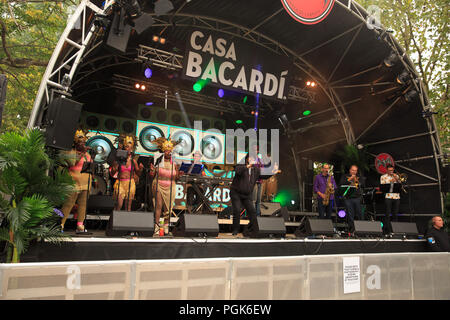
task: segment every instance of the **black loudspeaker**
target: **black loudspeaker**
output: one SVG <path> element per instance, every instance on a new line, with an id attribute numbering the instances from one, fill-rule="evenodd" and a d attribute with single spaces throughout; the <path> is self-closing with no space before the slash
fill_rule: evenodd
<path id="1" fill-rule="evenodd" d="M 315 219 L 307 218 L 304 226 L 300 225 L 295 232 L 295 235 L 298 237 L 314 235 L 334 235 L 334 227 L 330 219 Z"/>
<path id="2" fill-rule="evenodd" d="M 286 233 L 286 229 L 283 218 L 279 217 L 257 217 L 257 225 L 253 227 L 255 228 L 249 235 L 250 237 L 255 238 L 279 238 L 284 237 Z"/>
<path id="3" fill-rule="evenodd" d="M 111 195 L 90 195 L 88 200 L 87 209 L 88 207 L 88 212 L 91 211 L 98 211 L 103 214 L 109 214 L 113 211 L 114 207 L 114 203 L 113 199 Z"/>
<path id="4" fill-rule="evenodd" d="M 219 232 L 219 227 L 217 215 L 205 214 L 182 214 L 179 219 L 175 227 L 173 232 L 174 236 L 185 237 L 217 237 Z"/>
<path id="5" fill-rule="evenodd" d="M 139 236 L 148 237 L 152 237 L 154 232 L 154 216 L 153 212 L 113 211 L 110 217 L 106 230 L 106 236 L 124 236 L 131 232 L 138 232 Z"/>
<path id="6" fill-rule="evenodd" d="M 416 223 L 406 222 L 391 222 L 392 230 L 393 233 L 397 235 L 414 236 L 418 236 L 419 233 L 418 230 Z"/>
<path id="7" fill-rule="evenodd" d="M 383 234 L 381 223 L 378 221 L 373 221 L 355 220 L 354 223 L 355 230 L 354 233 L 356 235 L 369 235 L 382 236 Z"/>
<path id="8" fill-rule="evenodd" d="M 2 120 L 2 116 L 5 103 L 6 99 L 7 79 L 5 74 L 0 74 L 0 128 L 1 126 Z"/>
<path id="9" fill-rule="evenodd" d="M 126 10 L 122 9 L 114 13 L 113 21 L 111 25 L 106 43 L 109 46 L 122 52 L 126 52 L 127 46 L 131 31 L 131 25 L 125 23 L 125 11 Z"/>
<path id="10" fill-rule="evenodd" d="M 146 13 L 143 13 L 139 18 L 135 19 L 134 18 L 133 24 L 134 22 L 134 28 L 138 34 L 140 34 L 151 26 L 154 22 L 152 16 Z"/>
<path id="11" fill-rule="evenodd" d="M 167 0 L 159 0 L 155 3 L 154 10 L 155 14 L 158 16 L 165 14 L 172 10 L 174 7 L 171 1 Z"/>
<path id="12" fill-rule="evenodd" d="M 71 149 L 73 144 L 75 131 L 78 125 L 78 122 L 83 104 L 66 98 L 58 97 L 53 100 L 48 107 L 47 118 L 48 124 L 46 130 L 46 145 L 52 147 L 59 149 L 67 150 Z"/>

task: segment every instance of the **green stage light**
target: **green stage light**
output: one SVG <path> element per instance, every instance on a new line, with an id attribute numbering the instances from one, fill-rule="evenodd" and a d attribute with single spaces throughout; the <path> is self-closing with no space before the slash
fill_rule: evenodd
<path id="1" fill-rule="evenodd" d="M 273 201 L 273 202 L 277 202 L 281 204 L 281 206 L 287 206 L 291 204 L 291 198 L 292 200 L 291 193 L 291 192 L 287 190 L 282 190 L 278 192 Z"/>
<path id="2" fill-rule="evenodd" d="M 243 100 L 244 105 L 247 101 L 248 97 L 246 95 L 243 99 Z"/>
<path id="3" fill-rule="evenodd" d="M 197 84 L 196 82 L 193 86 L 193 90 L 196 92 L 200 92 L 202 90 L 202 86 L 201 84 L 197 82 Z"/>
<path id="4" fill-rule="evenodd" d="M 307 116 L 311 114 L 311 111 L 309 110 L 305 110 L 303 113 L 304 116 Z"/>
<path id="5" fill-rule="evenodd" d="M 241 120 L 236 120 L 236 122 L 235 120 L 236 124 L 241 124 L 244 122 Z"/>

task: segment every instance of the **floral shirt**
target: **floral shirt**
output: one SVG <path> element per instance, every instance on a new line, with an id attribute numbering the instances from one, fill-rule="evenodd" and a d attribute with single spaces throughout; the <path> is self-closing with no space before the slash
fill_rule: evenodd
<path id="1" fill-rule="evenodd" d="M 391 188 L 390 191 L 394 190 L 393 189 L 393 185 L 395 182 L 395 181 L 394 177 L 387 174 L 385 174 L 380 177 L 380 184 L 391 184 Z M 386 193 L 385 198 L 388 199 L 400 199 L 400 193 L 394 193 L 390 192 L 392 193 Z"/>

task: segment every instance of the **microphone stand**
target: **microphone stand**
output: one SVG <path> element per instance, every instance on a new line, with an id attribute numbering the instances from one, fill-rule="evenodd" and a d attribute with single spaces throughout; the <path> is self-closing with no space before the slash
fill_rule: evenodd
<path id="1" fill-rule="evenodd" d="M 155 199 L 155 215 L 158 205 L 157 206 L 158 197 L 159 179 L 159 168 L 160 164 L 163 159 L 164 155 L 161 155 L 156 161 L 156 167 L 155 165 L 156 175 L 156 180 Z M 161 229 L 161 226 L 159 225 L 159 221 L 155 222 Z M 161 210 L 161 211 L 159 219 L 161 218 L 162 211 L 162 207 Z"/>
<path id="2" fill-rule="evenodd" d="M 168 226 L 170 225 L 170 221 L 172 208 L 172 196 L 173 178 L 173 169 L 174 165 L 173 162 L 173 158 L 171 155 L 171 174 L 170 178 L 171 180 L 170 189 L 169 206 L 169 211 L 168 216 L 169 214 L 168 221 Z"/>
<path id="3" fill-rule="evenodd" d="M 83 226 L 84 226 L 87 214 L 88 208 L 88 200 L 90 196 L 90 190 L 91 178 L 93 161 L 87 161 L 88 160 L 86 156 L 87 150 L 84 154 L 85 161 L 83 165 L 83 167 L 80 173 L 88 173 L 88 179 L 87 192 L 85 206 L 85 219 L 83 222 Z M 84 228 L 84 233 L 87 234 L 91 234 L 86 231 L 85 226 Z M 91 160 L 92 160 L 92 156 L 91 155 Z M 78 230 L 78 226 L 77 224 L 77 228 Z"/>

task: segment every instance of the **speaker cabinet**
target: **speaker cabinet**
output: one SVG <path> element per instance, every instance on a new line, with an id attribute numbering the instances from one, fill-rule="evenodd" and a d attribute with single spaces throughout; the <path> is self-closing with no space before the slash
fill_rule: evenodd
<path id="1" fill-rule="evenodd" d="M 356 235 L 360 235 L 365 236 L 363 235 L 369 236 L 367 235 L 378 236 L 382 236 L 383 232 L 382 231 L 381 223 L 378 221 L 371 221 L 355 220 L 354 223 L 355 230 L 354 233 Z"/>
<path id="2" fill-rule="evenodd" d="M 113 199 L 111 195 L 90 195 L 87 204 L 88 212 L 95 211 L 97 211 L 102 214 L 109 214 L 113 211 L 114 207 L 114 203 Z"/>
<path id="3" fill-rule="evenodd" d="M 106 43 L 109 47 L 113 48 L 122 52 L 126 52 L 127 47 L 131 31 L 131 25 L 125 23 L 125 10 L 121 8 L 121 10 L 114 13 L 113 21 L 111 25 Z"/>
<path id="4" fill-rule="evenodd" d="M 174 127 L 175 126 L 169 126 L 169 133 L 171 140 L 180 142 L 174 149 L 173 154 L 174 152 L 174 157 L 178 159 L 189 160 L 193 159 L 193 154 L 195 150 L 198 132 L 191 129 Z"/>
<path id="5" fill-rule="evenodd" d="M 179 218 L 177 223 L 173 232 L 174 236 L 185 237 L 217 237 L 219 232 L 219 227 L 217 215 L 203 214 L 182 214 Z"/>
<path id="6" fill-rule="evenodd" d="M 392 230 L 393 233 L 397 235 L 414 236 L 418 236 L 419 233 L 418 230 L 416 223 L 404 222 L 391 222 Z"/>
<path id="7" fill-rule="evenodd" d="M 334 235 L 334 227 L 330 219 L 318 219 L 306 218 L 305 224 L 304 226 L 300 225 L 295 232 L 295 235 L 298 237 L 310 236 L 315 235 Z"/>
<path id="8" fill-rule="evenodd" d="M 276 202 L 261 202 L 260 204 L 261 212 L 261 216 L 270 216 L 276 212 L 277 210 L 281 209 L 281 204 Z"/>
<path id="9" fill-rule="evenodd" d="M 59 149 L 68 150 L 72 148 L 75 131 L 78 125 L 78 122 L 83 104 L 77 102 L 66 98 L 58 97 L 53 100 L 48 107 L 48 111 L 47 115 L 48 125 L 46 129 L 46 145 L 52 147 Z"/>
<path id="10" fill-rule="evenodd" d="M 253 227 L 255 228 L 249 235 L 253 238 L 279 238 L 284 237 L 286 233 L 286 229 L 283 218 L 279 217 L 257 217 L 257 225 Z"/>
<path id="11" fill-rule="evenodd" d="M 138 145 L 136 149 L 136 154 L 145 155 L 154 155 L 158 150 L 157 146 L 152 143 L 152 141 L 160 137 L 168 137 L 169 133 L 169 126 L 156 123 L 138 120 L 137 123 L 137 137 L 139 141 Z"/>
<path id="12" fill-rule="evenodd" d="M 143 212 L 113 211 L 107 226 L 106 231 L 106 236 L 124 236 L 131 232 L 138 232 L 140 236 L 147 237 L 152 237 L 154 230 L 154 216 L 153 212 Z"/>
<path id="13" fill-rule="evenodd" d="M 211 163 L 224 164 L 225 160 L 225 135 L 220 133 L 204 131 L 205 132 L 200 132 L 199 137 L 199 141 L 197 146 L 197 150 L 201 151 L 202 157 L 202 161 Z"/>

